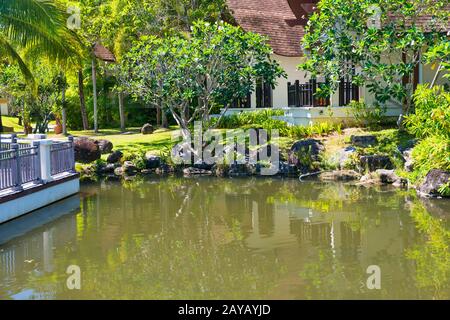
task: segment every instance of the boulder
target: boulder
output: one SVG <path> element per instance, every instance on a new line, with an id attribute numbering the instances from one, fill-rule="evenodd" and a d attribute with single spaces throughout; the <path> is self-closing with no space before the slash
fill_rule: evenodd
<path id="1" fill-rule="evenodd" d="M 360 147 L 366 147 L 375 145 L 377 143 L 377 139 L 376 136 L 372 135 L 360 135 L 358 136 L 352 135 L 350 139 L 352 145 Z"/>
<path id="2" fill-rule="evenodd" d="M 120 161 L 123 156 L 123 153 L 119 150 L 112 152 L 107 158 L 107 162 L 110 163 L 116 163 Z"/>
<path id="3" fill-rule="evenodd" d="M 438 190 L 442 186 L 450 181 L 450 172 L 445 171 L 437 169 L 431 169 L 427 174 L 425 180 L 419 187 L 419 194 L 423 196 L 430 197 L 437 197 L 441 196 Z"/>
<path id="4" fill-rule="evenodd" d="M 378 169 L 393 169 L 393 165 L 391 160 L 390 157 L 382 155 L 367 155 L 365 156 L 361 156 L 360 158 L 360 162 L 361 170 L 366 170 L 366 169 L 370 172 L 376 171 Z"/>
<path id="5" fill-rule="evenodd" d="M 183 175 L 187 177 L 191 176 L 200 175 L 212 175 L 212 172 L 208 170 L 193 168 L 195 167 L 189 167 L 184 169 L 183 170 Z"/>
<path id="6" fill-rule="evenodd" d="M 249 176 L 253 174 L 253 168 L 251 165 L 245 164 L 231 164 L 229 169 L 228 174 L 230 177 L 242 177 Z M 255 168 L 255 173 L 256 171 L 256 166 Z"/>
<path id="7" fill-rule="evenodd" d="M 360 180 L 361 178 L 361 174 L 355 171 L 351 170 L 334 170 L 336 171 L 332 171 L 324 172 L 319 175 L 319 179 L 323 181 L 347 181 Z"/>
<path id="8" fill-rule="evenodd" d="M 336 152 L 336 153 L 331 159 L 332 162 L 336 164 L 339 169 L 344 169 L 348 163 L 349 160 L 352 154 L 356 153 L 356 148 L 352 146 L 347 147 Z"/>
<path id="9" fill-rule="evenodd" d="M 102 154 L 107 154 L 112 152 L 113 146 L 112 142 L 108 141 L 110 140 L 100 139 L 102 140 L 96 140 L 100 150 Z"/>
<path id="10" fill-rule="evenodd" d="M 297 167 L 301 173 L 315 172 L 317 169 L 316 163 L 320 161 L 320 153 L 324 150 L 324 146 L 319 140 L 313 139 L 304 139 L 294 143 L 291 148 L 288 155 L 288 163 Z"/>
<path id="11" fill-rule="evenodd" d="M 212 169 L 213 173 L 218 177 L 224 177 L 228 176 L 229 168 L 229 166 L 225 165 L 221 164 L 223 165 L 214 165 Z"/>
<path id="12" fill-rule="evenodd" d="M 90 139 L 85 137 L 75 139 L 74 143 L 74 147 L 75 161 L 82 163 L 91 163 L 101 158 L 101 152 L 98 145 L 95 140 Z"/>
<path id="13" fill-rule="evenodd" d="M 132 175 L 136 174 L 138 170 L 134 164 L 130 161 L 125 161 L 122 166 L 115 168 L 114 173 L 114 174 L 119 176 L 126 175 Z"/>
<path id="14" fill-rule="evenodd" d="M 145 123 L 141 129 L 141 133 L 144 135 L 151 134 L 154 132 L 154 129 L 152 125 L 148 123 L 146 123 L 146 125 Z"/>
<path id="15" fill-rule="evenodd" d="M 298 176 L 299 172 L 298 173 L 298 168 L 294 165 L 292 165 L 285 161 L 280 161 L 279 166 L 279 174 L 285 176 Z"/>
<path id="16" fill-rule="evenodd" d="M 162 161 L 161 157 L 153 154 L 149 152 L 147 152 L 145 156 L 146 162 L 146 168 L 149 169 L 155 169 L 161 166 L 162 165 Z"/>
<path id="17" fill-rule="evenodd" d="M 375 184 L 379 185 L 384 184 L 391 184 L 396 187 L 400 187 L 405 186 L 408 184 L 407 180 L 397 176 L 393 170 L 379 169 L 374 172 L 370 172 L 363 176 L 360 180 L 361 183 L 366 184 Z"/>
<path id="18" fill-rule="evenodd" d="M 404 169 L 408 172 L 412 172 L 414 168 L 412 153 L 413 148 L 411 148 L 404 150 L 402 153 L 403 158 L 405 162 L 404 163 Z"/>

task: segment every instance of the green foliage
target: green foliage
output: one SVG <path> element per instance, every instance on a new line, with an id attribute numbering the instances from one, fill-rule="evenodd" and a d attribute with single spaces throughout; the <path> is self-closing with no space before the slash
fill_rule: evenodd
<path id="1" fill-rule="evenodd" d="M 407 130 L 418 137 L 422 139 L 414 149 L 412 154 L 414 161 L 414 172 L 411 176 L 412 181 L 416 181 L 422 179 L 432 169 L 441 169 L 450 171 L 450 93 L 445 91 L 442 87 L 437 86 L 430 89 L 423 86 L 419 86 L 414 96 L 416 108 L 415 113 L 407 117 L 405 123 Z"/>
<path id="2" fill-rule="evenodd" d="M 414 175 L 410 178 L 414 181 L 417 181 L 423 178 L 432 169 L 441 169 L 450 171 L 450 140 L 442 138 L 438 136 L 430 136 L 420 141 L 413 150 L 412 155 L 414 162 Z"/>
<path id="3" fill-rule="evenodd" d="M 320 136 L 327 135 L 333 132 L 342 132 L 342 124 L 333 125 L 327 122 L 319 123 L 308 126 L 303 126 L 297 125 L 291 126 L 282 120 L 274 119 L 275 117 L 284 115 L 284 111 L 273 109 L 271 110 L 262 110 L 237 113 L 227 116 L 222 117 L 217 125 L 218 128 L 227 129 L 236 129 L 240 128 L 244 129 L 257 128 L 262 128 L 268 131 L 273 130 L 278 130 L 281 137 L 289 137 L 295 139 L 299 139 L 307 137 Z M 215 125 L 218 119 L 213 119 L 209 125 Z"/>
<path id="4" fill-rule="evenodd" d="M 377 105 L 371 107 L 367 106 L 363 100 L 361 101 L 351 101 L 349 105 L 352 114 L 356 121 L 359 126 L 371 128 L 379 128 L 383 120 L 383 116 L 386 110 L 387 109 Z"/>
<path id="5" fill-rule="evenodd" d="M 328 91 L 335 91 L 341 77 L 350 77 L 355 85 L 366 84 L 381 106 L 391 100 L 403 103 L 405 115 L 409 113 L 411 105 L 411 98 L 413 91 L 414 69 L 423 59 L 418 53 L 426 46 L 431 46 L 445 37 L 448 18 L 448 11 L 445 7 L 449 1 L 439 0 L 321 0 L 318 4 L 318 10 L 310 17 L 303 42 L 303 46 L 307 59 L 300 67 L 314 75 L 323 75 L 329 84 Z M 429 15 L 434 17 L 425 28 L 423 24 L 423 15 Z M 369 23 L 373 19 L 377 20 L 379 15 L 379 25 Z M 404 83 L 401 79 L 408 79 Z"/>
<path id="6" fill-rule="evenodd" d="M 436 135 L 446 139 L 450 139 L 450 93 L 445 91 L 442 87 L 436 86 L 430 89 L 420 84 L 414 95 L 415 107 L 415 113 L 406 118 L 405 124 L 409 132 L 421 138 Z"/>
<path id="7" fill-rule="evenodd" d="M 179 125 L 184 129 L 198 116 L 205 118 L 214 106 L 221 105 L 228 106 L 236 99 L 244 98 L 255 89 L 254 84 L 257 78 L 263 78 L 273 85 L 277 78 L 284 74 L 280 66 L 269 58 L 271 50 L 263 36 L 244 31 L 239 27 L 235 27 L 223 22 L 212 24 L 199 21 L 193 26 L 189 37 L 178 34 L 161 38 L 153 36 L 145 36 L 135 43 L 130 52 L 126 55 L 124 64 L 119 72 L 124 86 L 137 98 L 140 98 L 171 113 Z M 191 111 L 191 117 L 186 117 L 187 111 Z"/>

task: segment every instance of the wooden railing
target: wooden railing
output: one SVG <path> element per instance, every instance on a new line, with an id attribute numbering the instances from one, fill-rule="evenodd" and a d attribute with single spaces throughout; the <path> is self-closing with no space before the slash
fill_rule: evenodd
<path id="1" fill-rule="evenodd" d="M 319 97 L 317 94 L 317 89 L 324 83 L 318 82 L 312 78 L 309 82 L 302 84 L 297 80 L 293 84 L 288 81 L 288 103 L 289 107 L 324 107 L 330 105 L 330 97 Z"/>
<path id="2" fill-rule="evenodd" d="M 313 78 L 309 82 L 301 84 L 297 79 L 294 83 L 288 82 L 288 107 L 325 107 L 330 105 L 330 97 L 321 97 L 317 95 L 318 88 L 326 83 L 320 82 L 316 82 Z M 353 100 L 359 101 L 359 87 L 355 85 L 350 81 L 342 79 L 339 84 L 339 106 L 346 106 Z"/>

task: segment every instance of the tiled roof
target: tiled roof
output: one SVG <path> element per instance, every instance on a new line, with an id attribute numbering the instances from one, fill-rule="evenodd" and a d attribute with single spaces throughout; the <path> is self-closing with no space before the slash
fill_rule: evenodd
<path id="1" fill-rule="evenodd" d="M 281 55 L 295 57 L 302 55 L 300 42 L 304 35 L 304 27 L 307 21 L 307 10 L 312 7 L 315 0 L 302 0 L 305 10 L 302 16 L 302 8 L 293 7 L 292 10 L 287 0 L 228 0 L 228 6 L 237 22 L 244 30 L 254 32 L 265 35 L 269 37 L 269 42 L 275 53 Z M 293 3 L 299 1 L 291 1 Z M 296 14 L 292 11 L 295 10 Z"/>
<path id="2" fill-rule="evenodd" d="M 94 46 L 94 54 L 97 58 L 102 60 L 106 62 L 116 62 L 116 58 L 115 58 L 114 54 L 105 47 L 102 45 L 98 43 L 97 42 Z"/>

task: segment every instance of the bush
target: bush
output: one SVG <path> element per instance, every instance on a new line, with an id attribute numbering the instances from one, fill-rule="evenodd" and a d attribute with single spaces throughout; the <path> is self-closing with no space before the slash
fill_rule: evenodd
<path id="1" fill-rule="evenodd" d="M 450 93 L 443 90 L 443 87 L 438 86 L 431 88 L 431 89 L 421 85 L 417 89 L 414 95 L 415 109 L 415 114 L 409 115 L 405 120 L 405 124 L 408 131 L 418 137 L 422 138 L 433 135 L 438 135 L 450 139 Z"/>
<path id="2" fill-rule="evenodd" d="M 441 169 L 446 171 L 450 171 L 450 93 L 445 91 L 443 87 L 437 86 L 430 89 L 424 86 L 419 86 L 414 94 L 415 110 L 415 114 L 410 115 L 406 118 L 405 123 L 406 128 L 409 132 L 422 139 L 412 152 L 412 156 L 414 160 L 414 172 L 410 178 L 414 181 L 422 179 L 432 169 Z"/>
<path id="3" fill-rule="evenodd" d="M 430 136 L 419 142 L 415 148 L 413 149 L 412 156 L 414 160 L 414 173 L 411 179 L 416 180 L 422 179 L 432 169 L 440 169 L 450 171 L 450 140 L 439 136 Z"/>
<path id="4" fill-rule="evenodd" d="M 372 107 L 367 106 L 363 100 L 359 101 L 351 101 L 349 105 L 352 114 L 357 124 L 363 127 L 376 128 L 380 126 L 383 120 L 383 116 L 386 110 L 380 106 L 376 105 Z"/>

